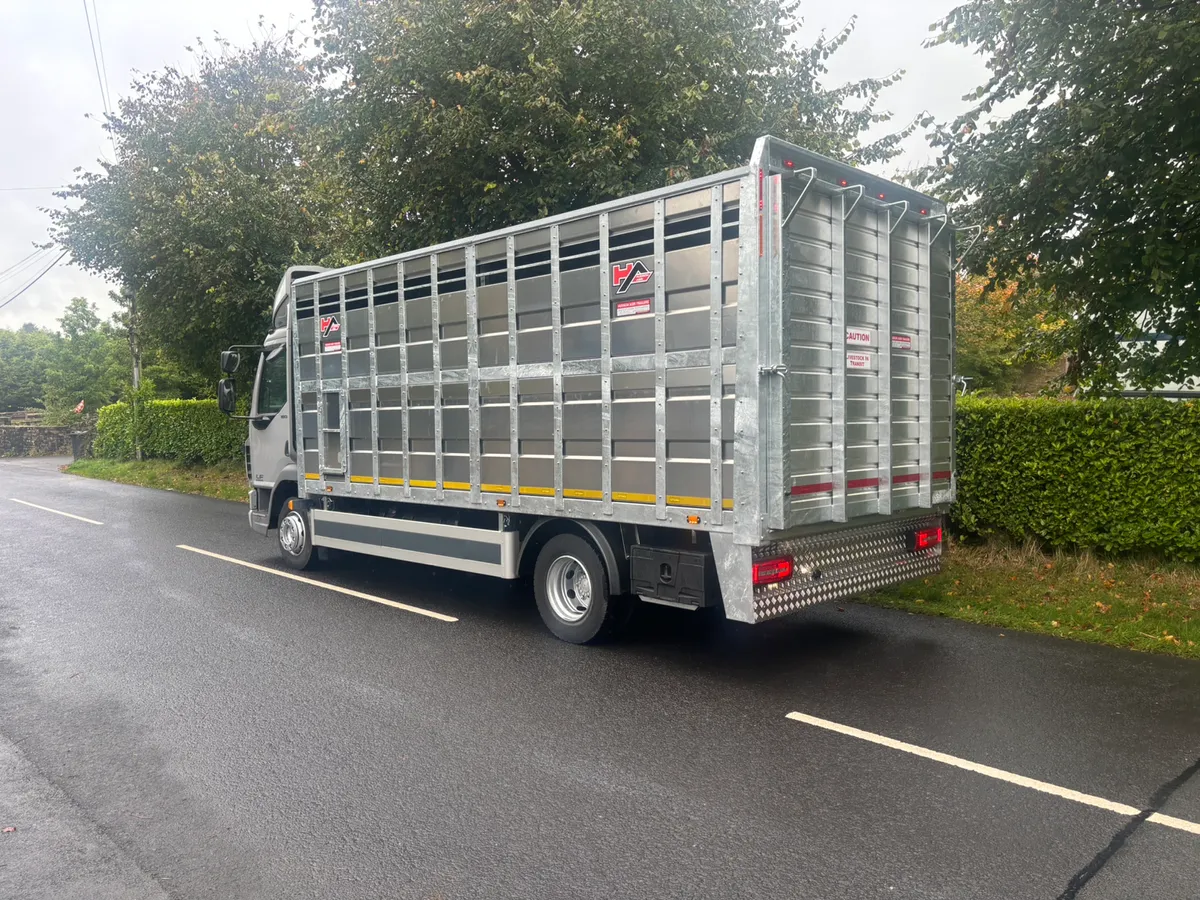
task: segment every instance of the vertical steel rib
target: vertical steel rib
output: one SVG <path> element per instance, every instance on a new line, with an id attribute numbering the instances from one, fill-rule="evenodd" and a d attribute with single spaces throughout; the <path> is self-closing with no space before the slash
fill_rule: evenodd
<path id="1" fill-rule="evenodd" d="M 430 295 L 432 340 L 434 443 L 435 479 L 435 490 L 437 499 L 444 499 L 444 461 L 443 450 L 444 446 L 443 423 L 443 387 L 441 375 L 440 330 L 440 298 L 438 280 L 438 253 L 432 253 L 429 258 Z"/>
<path id="2" fill-rule="evenodd" d="M 294 451 L 296 455 L 299 494 L 303 497 L 307 464 L 304 452 L 304 440 L 301 381 L 300 329 L 297 311 L 297 290 L 294 284 L 290 286 L 289 309 L 289 332 L 291 336 L 290 357 L 290 364 L 292 368 L 292 380 L 293 420 L 295 440 Z M 315 320 L 309 328 L 315 327 Z M 314 318 L 316 312 L 314 302 Z"/>
<path id="3" fill-rule="evenodd" d="M 657 199 L 654 206 L 654 314 L 655 384 L 655 469 L 656 517 L 660 520 L 667 519 L 666 490 L 666 461 L 667 457 L 666 430 L 666 328 L 665 271 L 665 200 Z"/>
<path id="4" fill-rule="evenodd" d="M 832 242 L 831 317 L 831 469 L 832 495 L 831 522 L 843 522 L 847 521 L 846 504 L 846 376 L 847 354 L 845 316 L 845 223 L 846 217 L 845 194 L 840 192 L 831 207 Z"/>
<path id="5" fill-rule="evenodd" d="M 722 223 L 723 209 L 723 185 L 711 188 L 710 207 L 710 299 L 710 346 L 709 422 L 710 464 L 710 506 L 713 522 L 719 522 L 723 516 L 722 441 L 722 411 L 723 379 L 722 356 L 722 295 L 723 261 Z"/>
<path id="6" fill-rule="evenodd" d="M 368 327 L 367 341 L 369 356 L 370 400 L 370 436 L 372 467 L 372 495 L 378 497 L 381 492 L 379 479 L 380 475 L 378 412 L 378 375 L 376 345 L 376 319 L 374 275 L 376 271 L 372 268 L 367 270 L 367 283 L 368 305 L 367 309 Z"/>
<path id="7" fill-rule="evenodd" d="M 511 506 L 520 507 L 519 478 L 519 402 L 517 310 L 515 248 L 515 238 L 510 234 L 506 240 L 506 273 L 509 359 L 509 409 Z"/>
<path id="8" fill-rule="evenodd" d="M 918 335 L 919 353 L 918 365 L 919 371 L 919 463 L 918 506 L 925 508 L 931 507 L 932 487 L 932 323 L 930 238 L 932 223 L 919 221 L 915 227 L 917 243 L 917 281 L 919 331 Z"/>
<path id="9" fill-rule="evenodd" d="M 476 244 L 469 244 L 465 249 L 465 266 L 466 292 L 465 297 L 467 328 L 467 345 L 469 441 L 469 468 L 470 497 L 473 503 L 481 503 L 481 451 L 480 442 L 481 432 L 480 387 L 478 369 L 478 303 L 476 269 Z"/>
<path id="10" fill-rule="evenodd" d="M 612 490 L 612 427 L 611 326 L 609 231 L 609 216 L 607 212 L 599 213 L 598 231 L 599 241 L 600 313 L 601 424 L 602 489 L 602 506 L 604 514 L 611 515 L 613 511 Z"/>
<path id="11" fill-rule="evenodd" d="M 878 345 L 877 356 L 877 406 L 878 495 L 878 514 L 890 515 L 892 511 L 892 453 L 893 441 L 891 388 L 892 382 L 891 325 L 891 208 L 881 208 L 877 211 L 876 240 Z"/>
<path id="12" fill-rule="evenodd" d="M 550 229 L 550 244 L 552 343 L 553 423 L 554 458 L 554 507 L 556 511 L 564 510 L 563 483 L 563 416 L 564 412 L 562 358 L 562 322 L 561 299 L 560 246 L 559 225 L 553 225 Z"/>
<path id="13" fill-rule="evenodd" d="M 401 393 L 402 443 L 403 494 L 407 498 L 411 497 L 411 454 L 412 444 L 410 432 L 410 412 L 407 361 L 407 350 L 408 338 L 405 282 L 406 272 L 405 264 L 401 261 L 397 265 L 397 291 Z"/>

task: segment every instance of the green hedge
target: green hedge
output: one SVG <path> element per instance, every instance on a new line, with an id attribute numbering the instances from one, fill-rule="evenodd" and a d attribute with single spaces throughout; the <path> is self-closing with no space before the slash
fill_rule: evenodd
<path id="1" fill-rule="evenodd" d="M 169 459 L 210 464 L 240 458 L 247 433 L 247 423 L 243 420 L 230 419 L 220 412 L 215 400 L 153 400 L 142 403 L 138 410 L 138 428 L 143 457 Z M 132 411 L 128 403 L 121 402 L 100 408 L 93 454 L 99 457 L 127 459 L 134 457 L 135 442 Z"/>
<path id="2" fill-rule="evenodd" d="M 1088 548 L 1113 553 L 1148 553 L 1185 561 L 1200 561 L 1200 405 L 1151 399 L 1064 402 L 1039 399 L 965 399 L 960 400 L 957 414 L 958 502 L 951 516 L 958 532 L 976 535 L 1004 535 L 1020 540 L 1031 538 L 1050 548 Z"/>

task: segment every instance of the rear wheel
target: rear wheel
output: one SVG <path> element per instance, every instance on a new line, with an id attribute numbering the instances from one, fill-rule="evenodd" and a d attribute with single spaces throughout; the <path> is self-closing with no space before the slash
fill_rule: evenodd
<path id="1" fill-rule="evenodd" d="M 311 568 L 316 561 L 309 524 L 309 519 L 305 510 L 299 508 L 285 509 L 280 514 L 277 535 L 277 539 L 281 557 L 288 566 L 297 570 L 305 570 Z"/>
<path id="2" fill-rule="evenodd" d="M 581 644 L 609 638 L 627 621 L 628 598 L 610 596 L 607 576 L 599 555 L 586 540 L 574 534 L 562 534 L 550 539 L 539 551 L 534 572 L 534 589 L 539 611 L 546 625 L 555 636 L 565 641 Z"/>

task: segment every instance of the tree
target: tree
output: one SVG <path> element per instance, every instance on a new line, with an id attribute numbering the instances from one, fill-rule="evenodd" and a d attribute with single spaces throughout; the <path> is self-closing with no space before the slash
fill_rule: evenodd
<path id="1" fill-rule="evenodd" d="M 997 279 L 1031 278 L 1072 311 L 1075 373 L 1098 389 L 1114 385 L 1123 369 L 1138 386 L 1150 387 L 1200 373 L 1200 131 L 1191 124 L 1200 119 L 1200 14 L 1193 0 L 969 0 L 940 21 L 935 41 L 971 46 L 987 56 L 991 77 L 971 96 L 975 104 L 951 124 L 937 128 L 930 138 L 941 154 L 921 180 L 955 204 L 959 221 L 984 224 L 984 251 L 973 256 L 978 272 L 990 266 Z M 1162 353 L 1128 350 L 1122 339 L 1148 333 L 1171 335 Z"/>
<path id="2" fill-rule="evenodd" d="M 879 93 L 899 75 L 825 88 L 826 62 L 849 38 L 853 27 L 799 48 L 797 0 L 516 0 L 504 4 L 486 0 L 323 0 L 316 14 L 324 54 L 317 63 L 330 84 L 324 139 L 350 202 L 342 238 L 364 256 L 412 248 L 527 220 L 745 163 L 756 137 L 769 132 L 830 156 L 864 163 L 890 159 L 903 132 L 864 144 L 866 129 L 890 118 L 875 107 Z"/>
<path id="3" fill-rule="evenodd" d="M 1063 355 L 1059 345 L 1062 330 L 1070 327 L 1067 321 L 1054 314 L 1055 304 L 1036 287 L 1015 281 L 998 284 L 987 274 L 974 276 L 960 276 L 957 282 L 955 328 L 955 375 L 968 377 L 970 390 L 985 390 L 996 394 L 1031 393 L 1049 385 L 1061 371 L 1055 371 L 1054 363 Z"/>
<path id="4" fill-rule="evenodd" d="M 44 381 L 49 352 L 53 342 L 53 334 L 30 323 L 15 331 L 0 328 L 0 411 L 13 411 L 41 406 Z"/>
<path id="5" fill-rule="evenodd" d="M 314 77 L 299 60 L 299 49 L 290 34 L 237 51 L 220 40 L 216 54 L 202 45 L 196 53 L 194 76 L 169 68 L 138 80 L 105 126 L 114 139 L 116 162 L 102 164 L 102 173 L 85 175 L 61 196 L 80 202 L 61 211 L 52 211 L 53 235 L 87 269 L 113 277 L 138 304 L 139 335 L 191 370 L 212 372 L 218 347 L 259 340 L 268 325 L 274 291 L 285 266 L 297 262 L 311 263 L 322 255 L 316 243 L 320 217 L 307 198 L 306 184 L 313 176 L 303 146 Z"/>
<path id="6" fill-rule="evenodd" d="M 99 319 L 95 305 L 78 297 L 71 300 L 59 321 L 61 333 L 54 336 L 49 352 L 44 377 L 43 398 L 46 409 L 61 419 L 82 400 L 86 408 L 93 411 L 118 399 L 130 375 L 130 357 L 126 341 L 110 324 Z"/>

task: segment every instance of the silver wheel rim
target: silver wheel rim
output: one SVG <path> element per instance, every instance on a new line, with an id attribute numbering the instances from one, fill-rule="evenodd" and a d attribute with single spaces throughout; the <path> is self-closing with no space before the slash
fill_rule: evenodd
<path id="1" fill-rule="evenodd" d="M 547 594 L 550 606 L 555 616 L 566 623 L 573 624 L 582 620 L 590 609 L 592 598 L 592 585 L 586 569 L 578 559 L 568 554 L 557 558 L 550 564 L 546 577 Z"/>
<path id="2" fill-rule="evenodd" d="M 290 510 L 279 523 L 279 542 L 284 551 L 291 555 L 298 555 L 303 551 L 306 540 L 306 529 L 303 515 Z"/>

